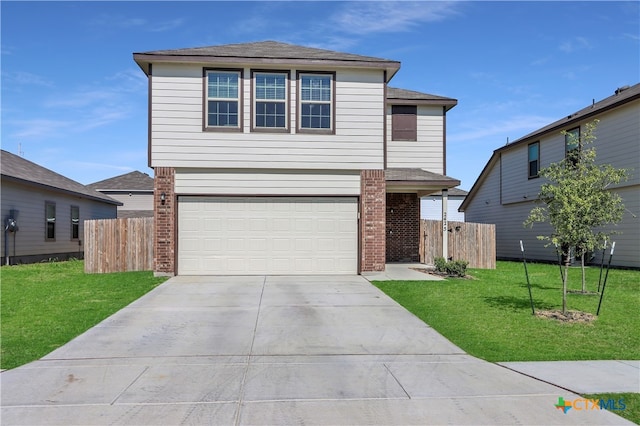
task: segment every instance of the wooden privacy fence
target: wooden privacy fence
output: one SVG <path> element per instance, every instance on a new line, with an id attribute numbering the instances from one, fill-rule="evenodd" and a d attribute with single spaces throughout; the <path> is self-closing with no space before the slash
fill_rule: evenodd
<path id="1" fill-rule="evenodd" d="M 153 270 L 153 243 L 154 239 L 153 226 L 153 218 L 124 218 L 116 219 L 88 220 L 84 222 L 84 238 L 85 250 L 84 257 L 86 273 L 103 273 Z"/>
<path id="2" fill-rule="evenodd" d="M 468 268 L 496 269 L 496 256 L 495 225 L 475 223 L 448 221 L 448 258 L 454 260 L 464 260 L 469 262 Z M 442 257 L 442 221 L 428 220 L 421 220 L 420 229 L 420 262 L 433 266 L 435 257 Z"/>

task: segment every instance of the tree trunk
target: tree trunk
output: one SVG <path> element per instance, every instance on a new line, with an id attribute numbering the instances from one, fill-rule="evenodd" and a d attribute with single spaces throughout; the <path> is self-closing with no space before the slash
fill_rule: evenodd
<path id="1" fill-rule="evenodd" d="M 563 283 L 562 304 L 562 310 L 563 314 L 566 314 L 566 306 L 567 282 L 569 266 L 568 264 L 565 264 L 564 270 Z"/>
<path id="2" fill-rule="evenodd" d="M 565 315 L 567 310 L 566 305 L 566 301 L 568 274 L 571 262 L 571 251 L 570 249 L 565 253 L 564 262 L 564 268 L 563 283 L 562 306 L 562 311 Z"/>
<path id="3" fill-rule="evenodd" d="M 586 293 L 586 280 L 585 273 L 586 275 L 585 266 L 585 252 L 583 251 L 581 255 L 581 259 L 582 287 L 582 292 L 585 293 Z"/>

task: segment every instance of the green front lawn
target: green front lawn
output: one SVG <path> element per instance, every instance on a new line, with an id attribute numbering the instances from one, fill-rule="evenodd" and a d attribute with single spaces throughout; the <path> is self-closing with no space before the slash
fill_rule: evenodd
<path id="1" fill-rule="evenodd" d="M 448 279 L 444 281 L 397 281 L 375 282 L 376 286 L 462 349 L 470 354 L 492 362 L 507 361 L 568 360 L 636 360 L 640 358 L 640 271 L 610 270 L 599 318 L 590 323 L 567 323 L 532 316 L 523 263 L 499 261 L 496 270 L 484 270 L 474 269 L 467 272 L 475 279 Z M 528 268 L 536 310 L 560 310 L 562 305 L 562 285 L 558 266 L 528 263 Z M 567 309 L 596 313 L 600 294 L 589 295 L 570 293 L 567 297 Z M 588 268 L 587 290 L 596 292 L 600 273 L 599 268 Z M 571 268 L 568 289 L 580 290 L 580 268 Z"/>
<path id="2" fill-rule="evenodd" d="M 40 358 L 77 336 L 162 283 L 167 278 L 154 278 L 152 272 L 135 272 L 104 274 L 84 274 L 82 261 L 47 263 L 1 267 L 0 311 L 1 358 L 0 368 L 10 369 Z"/>

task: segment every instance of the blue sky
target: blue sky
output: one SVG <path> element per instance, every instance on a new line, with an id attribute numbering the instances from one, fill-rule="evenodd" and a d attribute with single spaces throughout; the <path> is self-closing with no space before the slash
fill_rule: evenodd
<path id="1" fill-rule="evenodd" d="M 403 65 L 389 85 L 458 99 L 458 105 L 448 113 L 447 174 L 462 181 L 461 188 L 469 190 L 495 149 L 526 134 L 614 93 L 615 88 L 640 82 L 640 2 L 444 2 L 141 2 L 1 2 L 1 148 L 17 154 L 20 145 L 25 158 L 86 184 L 136 170 L 152 174 L 147 165 L 147 79 L 132 59 L 133 52 L 272 40 L 397 60 Z"/>

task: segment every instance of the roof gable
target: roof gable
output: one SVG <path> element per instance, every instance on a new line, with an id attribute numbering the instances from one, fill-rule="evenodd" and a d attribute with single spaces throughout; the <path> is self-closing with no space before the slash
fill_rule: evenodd
<path id="1" fill-rule="evenodd" d="M 147 174 L 139 171 L 134 171 L 129 173 L 110 178 L 87 185 L 88 188 L 98 191 L 106 191 L 110 190 L 115 191 L 154 191 L 154 179 Z"/>
<path id="2" fill-rule="evenodd" d="M 459 211 L 464 211 L 474 198 L 481 184 L 498 160 L 502 152 L 536 141 L 546 134 L 569 128 L 573 125 L 607 111 L 618 107 L 638 99 L 640 99 L 640 83 L 634 85 L 616 89 L 613 95 L 606 98 L 565 117 L 539 129 L 529 134 L 495 150 L 471 188 L 468 195 L 460 207 Z"/>
<path id="3" fill-rule="evenodd" d="M 51 190 L 63 192 L 76 195 L 95 200 L 117 205 L 121 203 L 84 185 L 9 152 L 2 149 L 0 158 L 1 170 L 1 174 L 4 179 L 10 179 L 47 188 Z"/>

